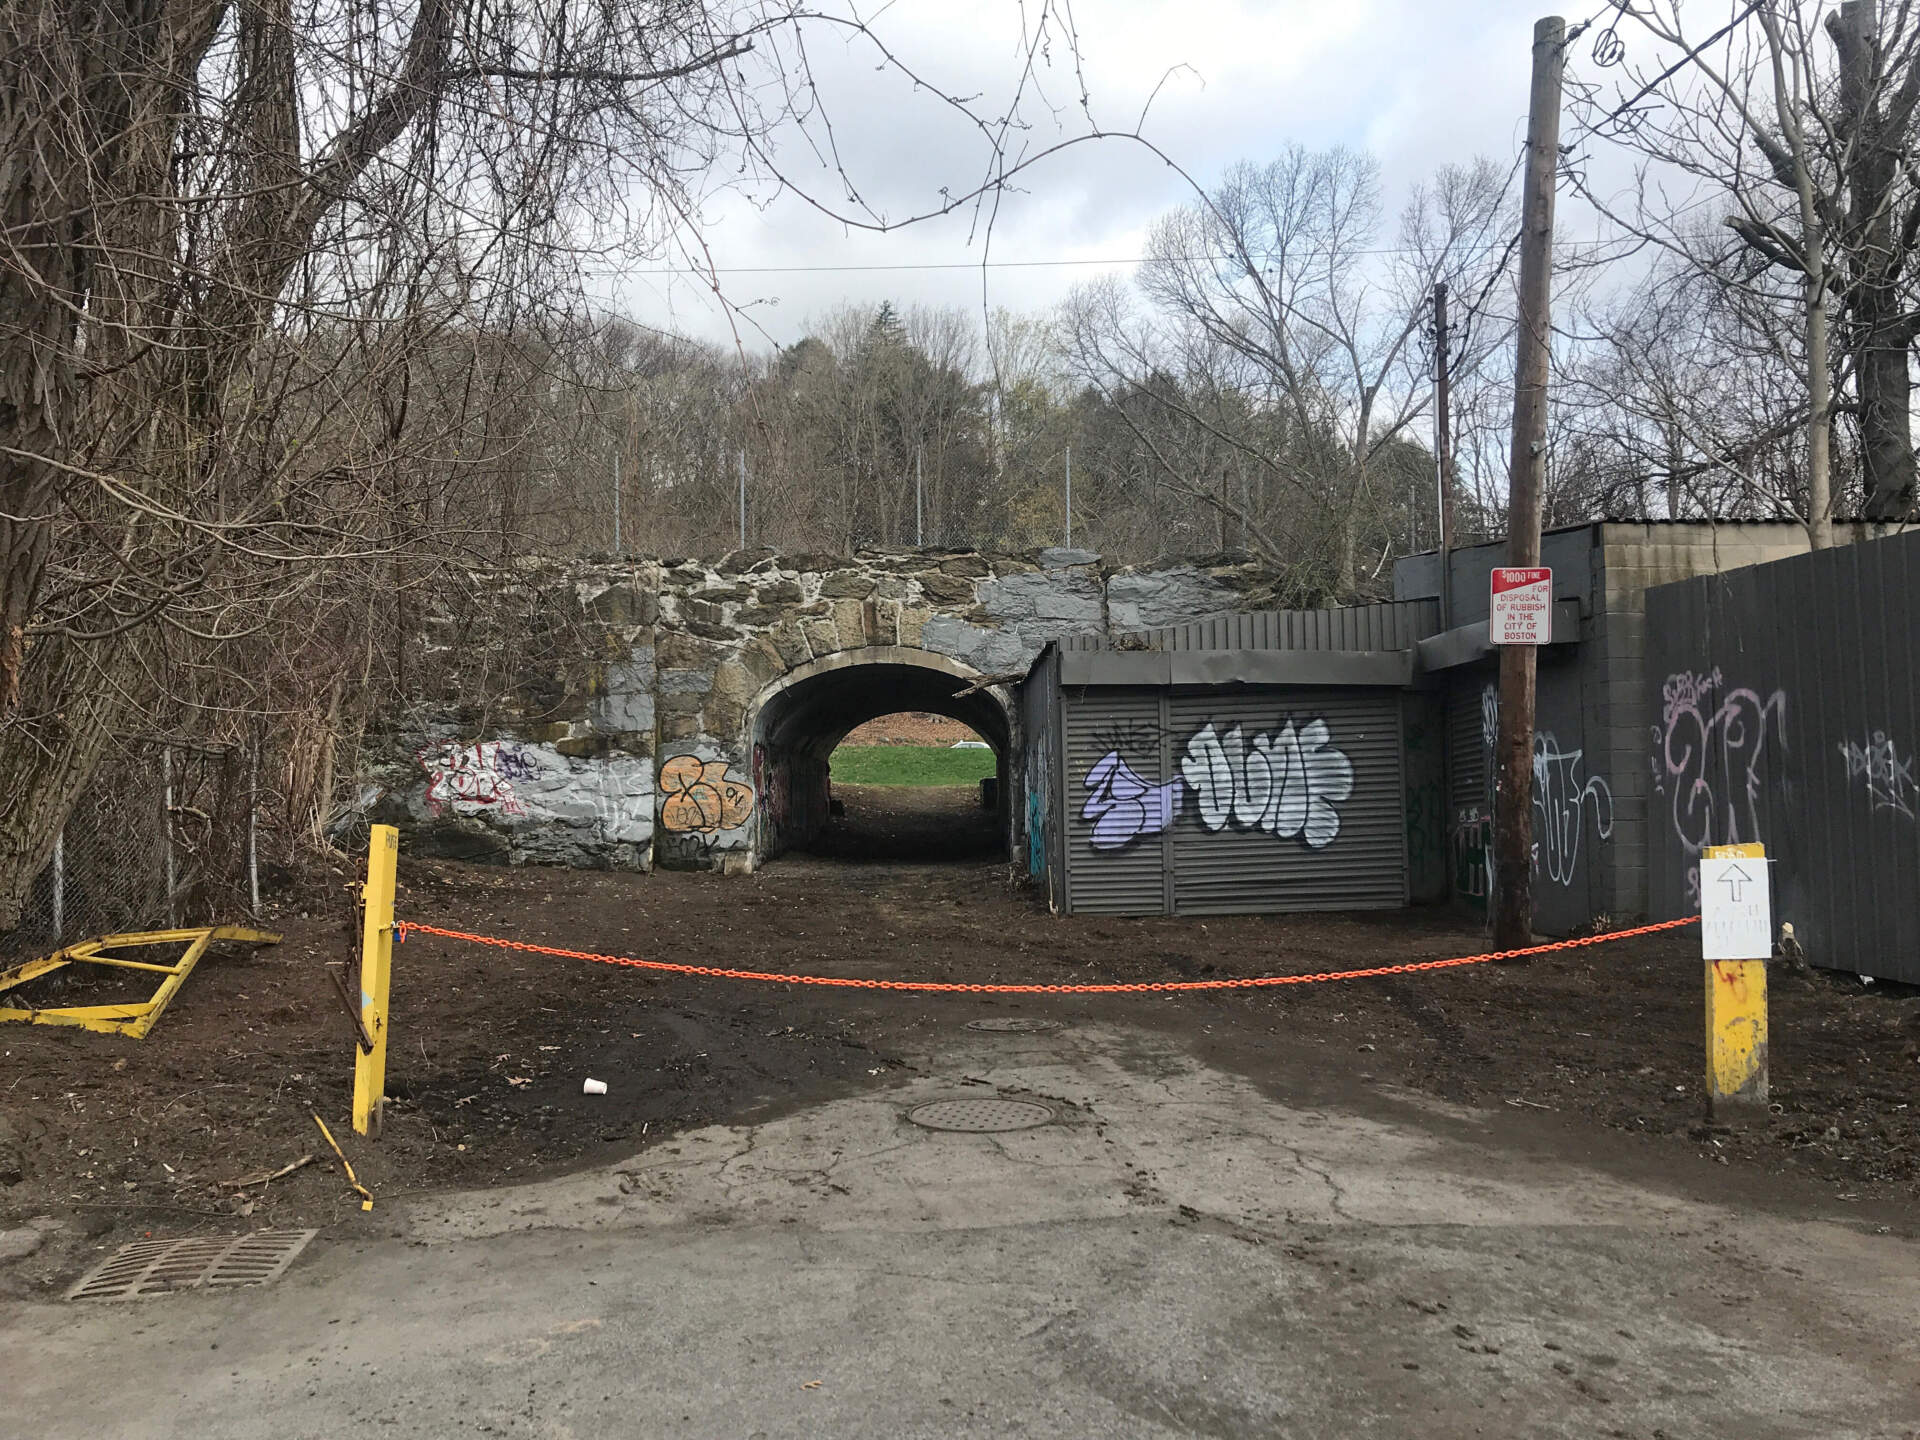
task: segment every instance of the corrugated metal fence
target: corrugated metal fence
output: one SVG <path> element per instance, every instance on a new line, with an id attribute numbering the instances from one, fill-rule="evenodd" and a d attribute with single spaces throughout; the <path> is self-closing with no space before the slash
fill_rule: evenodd
<path id="1" fill-rule="evenodd" d="M 1095 633 L 1066 637 L 1060 644 L 1065 650 L 1138 649 L 1158 651 L 1221 650 L 1381 651 L 1404 650 L 1438 630 L 1438 601 L 1416 600 L 1328 609 L 1236 613 L 1188 623 L 1111 636 Z"/>
<path id="2" fill-rule="evenodd" d="M 1760 841 L 1773 861 L 1775 920 L 1791 922 L 1809 959 L 1817 964 L 1920 984 L 1920 678 L 1915 678 L 1916 622 L 1920 620 L 1920 533 L 1910 533 L 1650 589 L 1647 595 L 1647 677 L 1652 705 L 1650 894 L 1654 916 L 1664 919 L 1698 911 L 1698 860 L 1704 845 Z"/>

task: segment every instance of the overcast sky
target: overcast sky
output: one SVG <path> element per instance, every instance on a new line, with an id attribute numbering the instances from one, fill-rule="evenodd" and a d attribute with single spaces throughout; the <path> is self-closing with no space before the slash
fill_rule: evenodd
<path id="1" fill-rule="evenodd" d="M 1536 0 L 1082 0 L 1075 8 L 1092 114 L 1103 127 L 1127 129 L 1158 85 L 1143 132 L 1205 186 L 1237 159 L 1269 159 L 1286 143 L 1364 146 L 1382 161 L 1390 206 L 1438 165 L 1483 154 L 1508 162 L 1524 140 L 1531 26 L 1542 11 Z M 980 240 L 960 217 L 879 235 L 849 231 L 789 194 L 763 206 L 721 194 L 707 206 L 702 232 L 730 296 L 779 344 L 804 336 L 808 320 L 842 301 L 981 306 Z M 980 181 L 987 153 L 983 140 L 928 96 L 877 70 L 871 53 L 819 39 L 809 46 L 841 155 L 867 203 L 891 219 L 938 205 L 940 186 L 961 192 Z M 1034 169 L 1000 205 L 991 254 L 1002 261 L 1115 261 L 1138 255 L 1152 219 L 1191 196 L 1183 181 L 1147 151 L 1123 139 L 1076 147 Z M 991 114 L 1017 75 L 1020 15 L 1016 0 L 896 0 L 875 25 L 902 58 L 954 92 L 985 92 L 977 108 Z M 641 267 L 612 286 L 610 299 L 641 321 L 727 342 L 733 329 L 698 281 Z M 1111 263 L 1038 268 L 996 267 L 988 275 L 990 303 L 1020 309 L 1048 307 Z M 1030 101 L 1028 143 L 1037 149 L 1085 129 L 1062 46 L 1043 82 L 1060 115 Z M 838 204 L 845 196 L 798 135 L 787 135 L 779 153 L 808 189 Z M 915 266 L 960 265 L 948 270 L 884 269 L 745 273 L 757 267 Z M 761 346 L 767 339 L 743 324 L 742 338 Z"/>

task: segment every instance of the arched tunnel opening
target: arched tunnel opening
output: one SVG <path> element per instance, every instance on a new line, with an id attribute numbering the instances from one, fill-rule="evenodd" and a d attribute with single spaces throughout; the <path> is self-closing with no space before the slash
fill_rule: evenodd
<path id="1" fill-rule="evenodd" d="M 1005 796 L 1010 730 L 1006 709 L 990 690 L 972 690 L 967 675 L 895 654 L 831 663 L 816 673 L 792 676 L 760 703 L 753 725 L 756 789 L 761 798 L 755 848 L 759 862 L 795 852 L 852 860 L 889 861 L 979 860 L 1006 854 Z M 987 744 L 993 754 L 992 779 L 949 787 L 835 783 L 832 756 L 849 734 L 869 722 L 902 713 L 936 714 L 958 722 Z"/>

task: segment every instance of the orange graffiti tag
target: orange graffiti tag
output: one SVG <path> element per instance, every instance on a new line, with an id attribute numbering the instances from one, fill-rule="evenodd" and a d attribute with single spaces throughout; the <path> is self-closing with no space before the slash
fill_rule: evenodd
<path id="1" fill-rule="evenodd" d="M 704 761 L 693 755 L 680 755 L 669 760 L 661 767 L 660 784 L 666 797 L 662 809 L 662 824 L 668 831 L 713 833 L 719 830 L 738 828 L 753 811 L 754 795 L 751 785 L 726 778 L 728 761 Z"/>

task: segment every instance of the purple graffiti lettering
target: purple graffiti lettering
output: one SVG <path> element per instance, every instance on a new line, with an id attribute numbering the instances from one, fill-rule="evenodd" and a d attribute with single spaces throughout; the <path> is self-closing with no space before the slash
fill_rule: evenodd
<path id="1" fill-rule="evenodd" d="M 1091 793 L 1082 810 L 1082 819 L 1095 823 L 1091 843 L 1097 849 L 1122 849 L 1147 835 L 1162 833 L 1171 825 L 1176 792 L 1181 782 L 1176 780 L 1159 785 L 1151 784 L 1132 769 L 1117 751 L 1110 751 L 1091 767 L 1083 782 Z"/>

